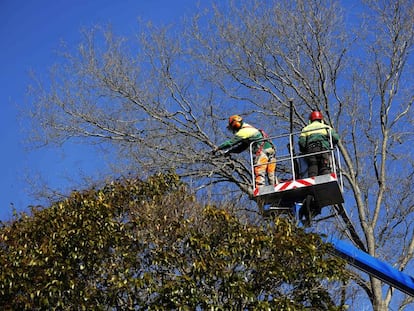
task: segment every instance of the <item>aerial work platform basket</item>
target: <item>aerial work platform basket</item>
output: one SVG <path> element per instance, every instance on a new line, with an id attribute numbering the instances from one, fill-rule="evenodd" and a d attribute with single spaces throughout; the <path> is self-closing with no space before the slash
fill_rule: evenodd
<path id="1" fill-rule="evenodd" d="M 261 211 L 265 216 L 270 213 L 272 214 L 296 212 L 295 207 L 298 203 L 306 205 L 309 207 L 312 203 L 312 208 L 319 210 L 326 206 L 344 203 L 342 192 L 343 187 L 339 154 L 338 150 L 333 146 L 331 134 L 330 137 L 331 147 L 329 150 L 308 154 L 295 154 L 294 149 L 294 138 L 299 137 L 300 132 L 266 138 L 273 143 L 276 148 L 276 175 L 278 178 L 278 184 L 257 187 L 255 183 L 255 167 L 264 164 L 254 164 L 254 155 L 251 151 L 251 163 L 253 191 L 253 198 L 258 204 Z M 329 153 L 331 173 L 312 177 L 307 176 L 306 156 L 321 154 L 323 153 Z M 281 146 L 288 146 L 286 154 L 281 153 Z M 253 144 L 250 147 L 252 151 Z"/>
<path id="2" fill-rule="evenodd" d="M 344 259 L 352 266 L 382 281 L 408 295 L 414 297 L 414 278 L 391 265 L 381 261 L 368 253 L 364 244 L 361 240 L 343 206 L 344 200 L 342 193 L 343 187 L 340 158 L 338 149 L 332 145 L 332 137 L 330 137 L 331 149 L 311 154 L 294 154 L 294 136 L 299 137 L 300 133 L 290 134 L 267 138 L 280 150 L 276 150 L 276 173 L 278 177 L 278 183 L 257 187 L 255 183 L 255 167 L 263 164 L 254 164 L 254 155 L 251 151 L 251 161 L 253 192 L 253 197 L 264 216 L 278 216 L 285 214 L 293 215 L 306 225 L 310 225 L 313 216 L 312 211 L 320 212 L 323 207 L 333 205 L 338 217 L 342 219 L 346 225 L 350 240 L 355 246 L 346 243 L 333 237 L 322 237 L 323 241 L 333 245 L 333 254 Z M 307 176 L 306 156 L 321 153 L 329 153 L 331 173 L 311 177 Z M 288 145 L 288 154 L 282 154 L 280 147 Z M 306 217 L 307 224 L 301 219 L 301 215 Z"/>

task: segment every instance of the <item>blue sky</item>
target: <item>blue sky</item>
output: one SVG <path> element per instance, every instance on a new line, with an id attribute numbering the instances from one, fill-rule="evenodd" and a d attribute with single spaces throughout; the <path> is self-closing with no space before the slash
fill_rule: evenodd
<path id="1" fill-rule="evenodd" d="M 37 183 L 40 175 L 47 184 L 62 188 L 68 187 L 83 175 L 93 175 L 98 170 L 103 169 L 104 159 L 97 158 L 88 147 L 69 145 L 64 148 L 47 148 L 36 150 L 27 150 L 25 143 L 26 135 L 22 130 L 24 125 L 19 117 L 19 110 L 30 102 L 25 91 L 30 82 L 29 71 L 33 70 L 41 76 L 45 76 L 49 67 L 58 60 L 56 53 L 62 40 L 73 45 L 80 41 L 80 28 L 103 24 L 111 24 L 115 32 L 124 35 L 132 34 L 137 28 L 137 17 L 157 23 L 179 22 L 184 16 L 193 13 L 197 5 L 197 1 L 191 0 L 54 0 L 0 0 L 0 100 L 1 104 L 0 123 L 1 140 L 2 144 L 0 162 L 0 220 L 9 220 L 12 216 L 12 205 L 18 211 L 27 210 L 28 205 L 36 205 L 40 203 L 30 195 L 31 187 L 28 178 Z"/>

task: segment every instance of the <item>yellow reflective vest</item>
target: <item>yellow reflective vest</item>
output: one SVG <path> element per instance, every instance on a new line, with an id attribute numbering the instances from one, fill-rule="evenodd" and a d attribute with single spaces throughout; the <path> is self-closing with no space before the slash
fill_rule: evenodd
<path id="1" fill-rule="evenodd" d="M 335 146 L 339 141 L 339 135 L 328 125 L 317 120 L 316 120 L 311 123 L 302 129 L 299 139 L 299 145 L 301 152 L 305 151 L 307 146 L 311 143 L 316 142 L 321 142 L 322 147 L 325 149 L 330 149 L 330 132 L 332 136 L 332 142 Z"/>

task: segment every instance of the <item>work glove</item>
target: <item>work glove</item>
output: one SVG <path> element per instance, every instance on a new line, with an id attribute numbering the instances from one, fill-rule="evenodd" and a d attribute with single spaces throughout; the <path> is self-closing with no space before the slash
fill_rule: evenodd
<path id="1" fill-rule="evenodd" d="M 220 156 L 225 156 L 230 155 L 229 150 L 223 151 L 224 150 L 220 150 L 216 147 L 217 148 L 212 149 L 210 153 L 212 153 L 210 154 L 217 157 Z"/>
<path id="2" fill-rule="evenodd" d="M 218 151 L 219 151 L 217 147 L 214 147 L 210 152 L 211 155 L 216 155 Z"/>

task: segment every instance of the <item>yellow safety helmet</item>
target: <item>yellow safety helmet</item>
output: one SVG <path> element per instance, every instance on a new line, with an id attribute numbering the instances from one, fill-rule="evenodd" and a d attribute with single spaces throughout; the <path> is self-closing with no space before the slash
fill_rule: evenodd
<path id="1" fill-rule="evenodd" d="M 239 130 L 242 126 L 243 120 L 241 116 L 237 115 L 232 115 L 229 119 L 228 127 L 227 128 L 234 131 L 237 130 Z"/>

